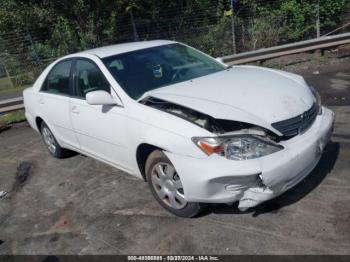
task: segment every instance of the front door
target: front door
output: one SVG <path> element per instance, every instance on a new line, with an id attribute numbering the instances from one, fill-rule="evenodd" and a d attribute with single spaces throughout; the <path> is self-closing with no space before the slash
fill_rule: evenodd
<path id="1" fill-rule="evenodd" d="M 124 116 L 124 108 L 117 106 L 95 105 L 90 105 L 86 102 L 85 97 L 88 92 L 99 90 L 103 90 L 111 93 L 111 89 L 110 85 L 96 64 L 92 60 L 82 58 L 76 60 L 74 67 L 73 80 L 75 93 L 70 103 L 71 120 L 82 150 L 88 153 L 113 164 L 123 169 L 127 169 L 126 150 L 127 146 L 125 137 L 126 135 L 125 125 L 126 119 Z"/>

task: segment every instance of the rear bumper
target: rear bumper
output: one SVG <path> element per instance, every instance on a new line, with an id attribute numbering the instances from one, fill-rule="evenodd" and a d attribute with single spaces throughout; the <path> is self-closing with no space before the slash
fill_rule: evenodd
<path id="1" fill-rule="evenodd" d="M 186 200 L 192 202 L 221 203 L 228 203 L 239 201 L 239 209 L 245 209 L 255 206 L 265 201 L 276 197 L 297 184 L 307 176 L 317 164 L 321 156 L 323 150 L 330 138 L 332 132 L 334 120 L 334 113 L 327 108 L 323 108 L 323 113 L 317 117 L 314 123 L 306 132 L 287 141 L 281 142 L 285 149 L 275 153 L 258 159 L 241 161 L 229 160 L 223 157 L 217 155 L 213 155 L 200 159 L 166 152 L 166 154 L 177 170 L 181 178 L 184 190 Z"/>

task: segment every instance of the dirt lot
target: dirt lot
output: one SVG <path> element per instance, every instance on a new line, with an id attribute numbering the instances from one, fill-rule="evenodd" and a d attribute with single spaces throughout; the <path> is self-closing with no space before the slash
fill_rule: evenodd
<path id="1" fill-rule="evenodd" d="M 278 198 L 244 213 L 239 212 L 236 206 L 212 205 L 200 217 L 193 219 L 183 219 L 174 217 L 162 209 L 152 197 L 145 183 L 133 177 L 90 158 L 79 155 L 63 160 L 53 159 L 46 150 L 38 134 L 22 123 L 0 134 L 0 190 L 12 191 L 7 198 L 0 199 L 0 254 L 171 254 L 207 253 L 218 254 L 350 254 L 350 90 L 350 66 L 341 67 L 332 67 L 327 71 L 321 70 L 317 73 L 305 73 L 306 78 L 321 91 L 323 99 L 336 113 L 335 132 L 319 164 L 311 174 L 297 186 Z M 21 187 L 15 177 L 18 164 L 24 161 L 31 165 L 30 175 Z"/>

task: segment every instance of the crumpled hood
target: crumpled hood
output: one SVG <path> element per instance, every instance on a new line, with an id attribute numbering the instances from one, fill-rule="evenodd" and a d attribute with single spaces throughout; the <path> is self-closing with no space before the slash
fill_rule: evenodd
<path id="1" fill-rule="evenodd" d="M 219 119 L 224 119 L 245 122 L 261 126 L 276 132 L 271 126 L 271 123 L 291 118 L 304 112 L 310 108 L 315 99 L 302 77 L 297 75 L 281 71 L 261 67 L 249 66 L 235 66 L 230 69 L 188 81 L 156 89 L 146 93 L 143 97 L 150 96 L 169 101 L 198 111 Z"/>

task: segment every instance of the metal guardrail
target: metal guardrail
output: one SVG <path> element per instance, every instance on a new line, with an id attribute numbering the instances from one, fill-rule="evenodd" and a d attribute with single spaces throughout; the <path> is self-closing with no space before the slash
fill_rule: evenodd
<path id="1" fill-rule="evenodd" d="M 287 55 L 305 52 L 319 49 L 323 49 L 350 43 L 350 33 L 346 33 L 333 36 L 321 37 L 316 39 L 308 40 L 290 44 L 283 45 L 246 52 L 233 55 L 225 56 L 220 58 L 223 62 L 230 65 L 234 64 L 238 64 L 258 61 L 265 60 Z"/>
<path id="2" fill-rule="evenodd" d="M 19 110 L 24 108 L 23 99 L 23 97 L 17 97 L 19 98 L 8 99 L 0 101 L 0 115 L 6 113 L 13 111 Z"/>
<path id="3" fill-rule="evenodd" d="M 270 59 L 282 56 L 304 52 L 332 47 L 350 43 L 350 33 L 347 33 L 334 36 L 321 37 L 321 38 L 303 41 L 295 43 L 289 44 L 268 48 L 226 56 L 220 58 L 223 62 L 230 65 L 235 64 L 239 64 L 258 61 Z M 16 98 L 0 101 L 0 114 L 6 113 L 24 108 L 23 101 L 23 97 Z"/>

